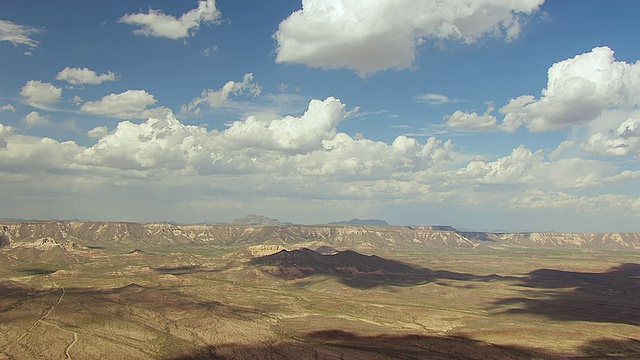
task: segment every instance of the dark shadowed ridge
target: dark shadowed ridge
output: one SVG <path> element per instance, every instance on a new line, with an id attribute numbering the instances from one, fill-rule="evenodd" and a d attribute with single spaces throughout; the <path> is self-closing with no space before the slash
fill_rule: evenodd
<path id="1" fill-rule="evenodd" d="M 365 255 L 349 250 L 339 252 L 334 254 L 324 255 L 309 249 L 305 248 L 291 251 L 283 250 L 277 253 L 253 259 L 249 264 L 259 267 L 265 272 L 287 280 L 299 279 L 315 275 L 328 275 L 334 277 L 343 284 L 356 288 L 371 288 L 382 285 L 405 286 L 414 286 L 428 283 L 438 279 L 489 281 L 500 279 L 509 279 L 495 274 L 484 276 L 446 271 L 435 271 L 394 260 L 387 259 L 374 255 Z"/>
<path id="2" fill-rule="evenodd" d="M 127 253 L 127 254 L 132 255 L 145 254 L 147 253 L 143 250 L 137 249 L 137 248 L 133 250 Z"/>
<path id="3" fill-rule="evenodd" d="M 9 246 L 11 243 L 9 236 L 3 233 L 1 234 L 0 235 L 0 248 L 7 246 Z"/>

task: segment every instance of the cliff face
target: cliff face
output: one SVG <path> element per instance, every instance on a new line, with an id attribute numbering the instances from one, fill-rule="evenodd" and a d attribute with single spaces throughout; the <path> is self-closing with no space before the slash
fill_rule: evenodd
<path id="1" fill-rule="evenodd" d="M 89 246 L 133 245 L 137 247 L 149 246 L 224 245 L 252 246 L 256 245 L 285 246 L 308 244 L 316 246 L 330 245 L 337 248 L 361 250 L 382 249 L 459 248 L 471 249 L 481 247 L 563 248 L 630 250 L 640 249 L 640 233 L 519 233 L 457 232 L 454 228 L 422 226 L 417 227 L 344 225 L 298 225 L 258 226 L 236 225 L 197 225 L 145 224 L 118 222 L 70 222 L 53 221 L 49 222 L 25 222 L 0 224 L 0 248 L 43 239 L 50 239 L 60 244 L 73 243 Z"/>
<path id="2" fill-rule="evenodd" d="M 539 233 L 518 233 L 502 234 L 496 235 L 500 242 L 512 246 L 543 248 L 575 248 L 598 249 L 604 249 L 633 250 L 640 249 L 640 233 L 560 233 L 543 232 Z"/>
<path id="3" fill-rule="evenodd" d="M 333 245 L 343 248 L 365 249 L 407 247 L 411 248 L 426 247 L 455 247 L 474 248 L 481 244 L 470 240 L 452 230 L 435 230 L 429 227 L 371 226 L 334 225 L 286 226 L 208 225 L 139 224 L 133 223 L 99 222 L 22 222 L 3 224 L 0 235 L 8 243 L 17 243 L 42 239 L 53 239 L 59 243 L 75 242 L 88 246 L 105 246 L 117 244 L 135 244 L 140 246 L 203 245 L 207 244 L 218 245 L 266 245 L 281 246 L 298 244 Z"/>

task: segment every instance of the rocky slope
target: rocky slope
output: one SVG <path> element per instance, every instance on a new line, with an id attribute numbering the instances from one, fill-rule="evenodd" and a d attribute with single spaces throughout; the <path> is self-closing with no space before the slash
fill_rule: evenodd
<path id="1" fill-rule="evenodd" d="M 58 244 L 78 244 L 82 246 L 130 246 L 137 248 L 158 246 L 163 247 L 192 245 L 207 246 L 233 246 L 244 247 L 263 245 L 297 248 L 303 246 L 314 248 L 325 246 L 362 251 L 381 249 L 461 248 L 468 249 L 491 247 L 609 249 L 614 250 L 640 250 L 640 233 L 515 233 L 459 232 L 450 227 L 419 226 L 415 227 L 391 226 L 321 225 L 206 225 L 146 224 L 121 222 L 49 221 L 45 222 L 22 222 L 0 223 L 0 247 L 12 247 L 37 242 L 48 239 Z"/>
<path id="2" fill-rule="evenodd" d="M 571 248 L 594 249 L 629 250 L 636 250 L 640 249 L 640 233 L 574 233 L 552 232 L 496 233 L 480 232 L 475 232 L 473 233 L 460 233 L 465 237 L 473 241 L 481 241 L 490 246 L 533 248 Z"/>
<path id="3" fill-rule="evenodd" d="M 367 256 L 354 251 L 348 250 L 329 255 L 324 255 L 309 249 L 304 248 L 291 251 L 283 250 L 277 253 L 253 259 L 249 264 L 259 267 L 263 272 L 289 280 L 303 278 L 319 274 L 332 276 L 338 278 L 340 282 L 357 288 L 371 288 L 381 284 L 412 285 L 427 283 L 434 279 L 432 273 L 427 269 L 415 267 L 398 261 L 386 259 L 373 255 Z"/>

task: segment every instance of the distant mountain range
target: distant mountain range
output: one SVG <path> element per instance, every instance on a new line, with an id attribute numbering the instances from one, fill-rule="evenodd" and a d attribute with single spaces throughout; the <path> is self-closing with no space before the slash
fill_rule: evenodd
<path id="1" fill-rule="evenodd" d="M 239 224 L 207 225 L 179 225 L 167 223 L 146 224 L 122 222 L 55 221 L 21 222 L 0 222 L 0 247 L 27 246 L 33 248 L 58 244 L 72 250 L 74 243 L 88 248 L 103 247 L 125 247 L 130 250 L 143 247 L 208 246 L 229 246 L 246 247 L 259 245 L 280 246 L 288 249 L 304 247 L 318 248 L 329 247 L 338 251 L 348 249 L 365 252 L 400 249 L 415 250 L 427 248 L 559 248 L 624 250 L 640 250 L 640 233 L 585 233 L 529 232 L 496 233 L 492 232 L 462 232 L 448 226 L 392 226 L 331 224 L 323 225 L 290 225 L 272 222 L 269 218 L 257 216 L 249 218 Z"/>
<path id="2" fill-rule="evenodd" d="M 262 215 L 250 214 L 242 218 L 237 219 L 229 221 L 227 224 L 232 225 L 266 225 L 268 226 L 285 225 L 276 219 L 273 219 Z"/>
<path id="3" fill-rule="evenodd" d="M 270 218 L 266 216 L 253 214 L 250 214 L 238 219 L 232 220 L 226 223 L 220 223 L 218 224 L 241 225 L 262 225 L 267 226 L 290 225 L 295 225 L 289 222 L 282 223 L 276 219 Z M 359 219 L 351 219 L 353 220 L 345 221 L 331 222 L 327 224 L 336 225 L 358 225 L 381 226 L 387 226 L 389 225 L 386 221 L 377 219 L 367 219 L 363 220 Z"/>
<path id="4" fill-rule="evenodd" d="M 363 220 L 357 219 L 354 219 L 347 221 L 331 222 L 327 224 L 346 225 L 359 225 L 380 226 L 387 226 L 389 225 L 386 221 L 377 219 L 369 219 Z"/>

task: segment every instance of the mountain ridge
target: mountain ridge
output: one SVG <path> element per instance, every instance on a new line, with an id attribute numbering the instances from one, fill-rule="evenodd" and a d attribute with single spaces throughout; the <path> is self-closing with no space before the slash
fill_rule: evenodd
<path id="1" fill-rule="evenodd" d="M 383 226 L 389 226 L 389 225 L 386 221 L 378 219 L 361 219 L 355 218 L 347 221 L 328 222 L 327 225 L 362 225 Z"/>
<path id="2" fill-rule="evenodd" d="M 362 251 L 381 249 L 457 248 L 464 249 L 487 248 L 561 248 L 584 249 L 640 250 L 640 233 L 587 233 L 533 232 L 496 233 L 488 232 L 461 232 L 447 226 L 414 226 L 332 225 L 231 225 L 203 224 L 183 225 L 164 223 L 105 222 L 85 221 L 39 221 L 35 222 L 0 222 L 0 247 L 10 247 L 20 243 L 50 238 L 60 244 L 75 243 L 85 246 L 131 246 L 135 248 L 150 246 L 170 247 L 190 245 L 207 246 L 232 246 L 275 245 L 287 246 L 312 243 L 318 246 L 326 245 L 339 249 L 352 249 Z"/>

